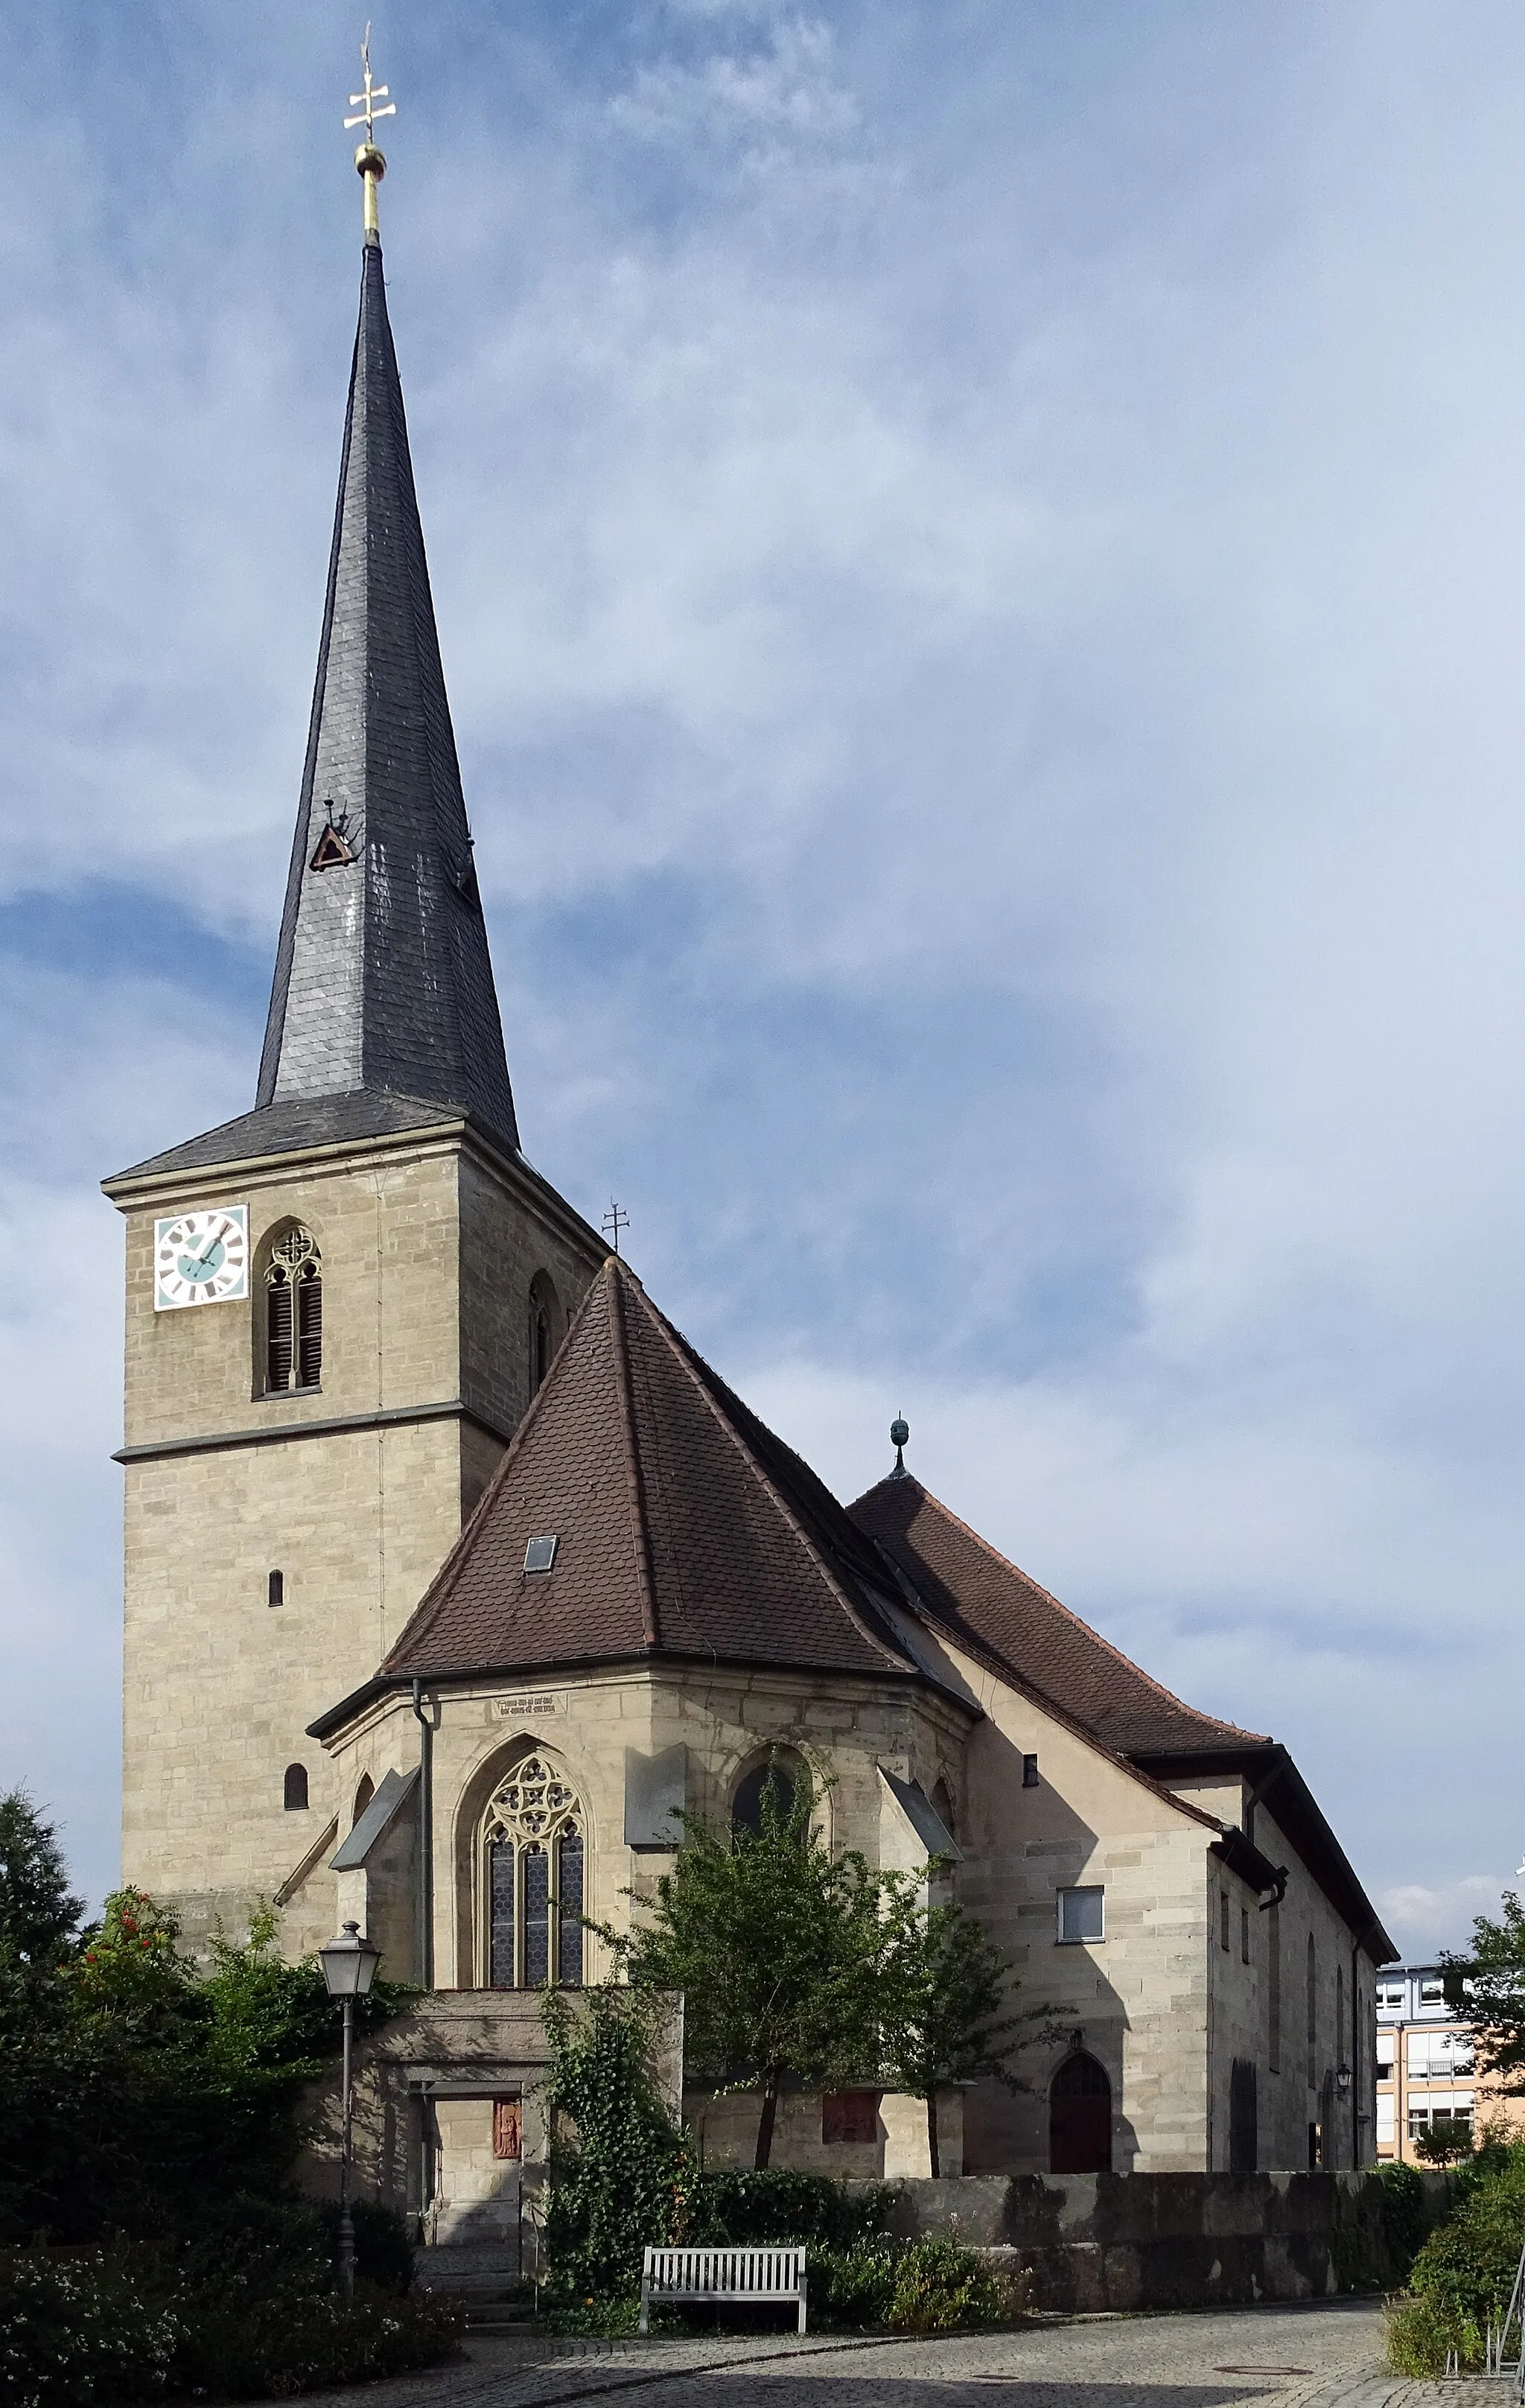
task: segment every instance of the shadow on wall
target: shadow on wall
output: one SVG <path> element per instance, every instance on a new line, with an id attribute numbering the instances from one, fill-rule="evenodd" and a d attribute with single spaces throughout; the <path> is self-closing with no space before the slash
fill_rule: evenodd
<path id="1" fill-rule="evenodd" d="M 1101 1885 L 1087 1870 L 1099 1836 L 1055 1788 L 1024 1783 L 1024 1755 L 1005 1734 L 988 1723 L 971 1739 L 970 1796 L 1015 1802 L 1004 1830 L 988 1815 L 984 1826 L 959 1834 L 967 1860 L 958 1870 L 956 1895 L 1014 1966 L 1020 2012 L 1038 2011 L 1031 2042 L 1012 2062 L 1024 2089 L 1014 2095 L 993 2081 L 979 2082 L 966 2093 L 963 2120 L 965 2174 L 1055 2172 L 1097 2173 L 1131 2172 L 1141 2145 L 1124 2105 L 1124 2042 L 1131 2017 L 1106 1974 L 1104 1956 L 1083 1941 L 1061 1942 L 1057 1896 L 1074 1885 Z"/>

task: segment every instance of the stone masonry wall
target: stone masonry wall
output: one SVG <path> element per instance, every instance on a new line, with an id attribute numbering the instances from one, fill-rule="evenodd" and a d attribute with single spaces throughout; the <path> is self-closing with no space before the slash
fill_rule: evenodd
<path id="1" fill-rule="evenodd" d="M 410 1421 L 409 1412 L 475 1396 L 517 1415 L 527 1389 L 528 1286 L 535 1272 L 553 1262 L 567 1291 L 591 1276 L 598 1253 L 591 1235 L 579 1263 L 575 1216 L 547 1205 L 531 1181 L 484 1173 L 461 1138 L 375 1143 L 306 1162 L 277 1158 L 243 1171 L 182 1173 L 127 1201 L 126 1448 L 231 1437 L 234 1444 L 128 1460 L 125 1500 L 123 1876 L 178 1904 L 192 1942 L 217 1919 L 236 1931 L 257 1898 L 275 1899 L 351 1796 L 306 1726 L 369 1677 L 418 1603 L 503 1450 L 500 1439 L 453 1414 Z M 157 1314 L 153 1309 L 152 1224 L 173 1211 L 221 1202 L 249 1203 L 252 1297 Z M 270 1397 L 263 1389 L 263 1276 L 274 1238 L 294 1220 L 312 1231 L 323 1257 L 323 1359 L 320 1390 Z M 284 1944 L 300 1950 L 331 1928 L 335 1896 L 324 1855 L 285 1907 Z M 266 1432 L 396 1412 L 402 1420 L 270 1440 Z M 290 1764 L 306 1767 L 306 1810 L 285 1810 L 282 1780 Z M 283 1573 L 285 1602 L 267 1605 L 270 1570 Z M 463 1311 L 470 1320 L 469 1364 L 463 1359 Z"/>

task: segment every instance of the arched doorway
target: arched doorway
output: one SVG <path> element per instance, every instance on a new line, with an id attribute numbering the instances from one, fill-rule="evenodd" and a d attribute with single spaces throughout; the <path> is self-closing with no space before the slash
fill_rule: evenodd
<path id="1" fill-rule="evenodd" d="M 1088 2173 L 1112 2171 L 1111 2083 L 1104 2067 L 1090 2054 L 1076 2050 L 1061 2064 L 1050 2084 L 1050 2171 L 1055 2173 Z"/>

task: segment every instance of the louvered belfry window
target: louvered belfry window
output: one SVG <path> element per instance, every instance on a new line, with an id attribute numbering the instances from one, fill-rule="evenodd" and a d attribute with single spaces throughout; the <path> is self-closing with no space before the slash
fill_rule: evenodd
<path id="1" fill-rule="evenodd" d="M 321 1377 L 322 1326 L 322 1290 L 321 1254 L 309 1231 L 293 1226 L 275 1242 L 265 1275 L 266 1393 L 319 1388 Z"/>
<path id="2" fill-rule="evenodd" d="M 522 1758 L 495 1792 L 483 1821 L 480 1864 L 485 1985 L 496 1988 L 583 1985 L 583 1926 L 586 1820 L 575 1790 L 544 1756 L 536 1753 Z"/>

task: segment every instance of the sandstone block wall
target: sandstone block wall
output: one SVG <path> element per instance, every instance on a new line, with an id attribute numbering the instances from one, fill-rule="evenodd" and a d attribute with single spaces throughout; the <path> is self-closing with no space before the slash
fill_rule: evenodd
<path id="1" fill-rule="evenodd" d="M 216 1918 L 235 1932 L 257 1898 L 274 1899 L 335 1816 L 347 1828 L 349 1791 L 306 1726 L 369 1677 L 411 1614 L 488 1479 L 528 1395 L 528 1289 L 548 1268 L 570 1297 L 591 1279 L 600 1250 L 569 1212 L 554 1211 L 527 1179 L 487 1168 L 464 1140 L 368 1144 L 309 1162 L 277 1159 L 234 1174 L 186 1173 L 122 1199 L 127 1229 L 123 1876 L 179 1903 L 192 1941 Z M 252 1295 L 245 1300 L 155 1313 L 151 1245 L 156 1216 L 219 1201 L 249 1204 Z M 264 1386 L 264 1275 L 274 1240 L 295 1221 L 311 1231 L 322 1254 L 323 1344 L 321 1389 L 270 1396 Z M 286 1905 L 287 1944 L 305 1947 L 331 1922 L 335 1886 L 321 1863 Z M 306 1767 L 308 1806 L 293 1813 L 283 1806 L 285 1770 Z M 268 1573 L 280 1570 L 285 1601 L 267 1604 Z M 188 1440 L 202 1442 L 190 1452 L 132 1454 Z M 489 1428 L 447 1410 L 464 1402 Z"/>

